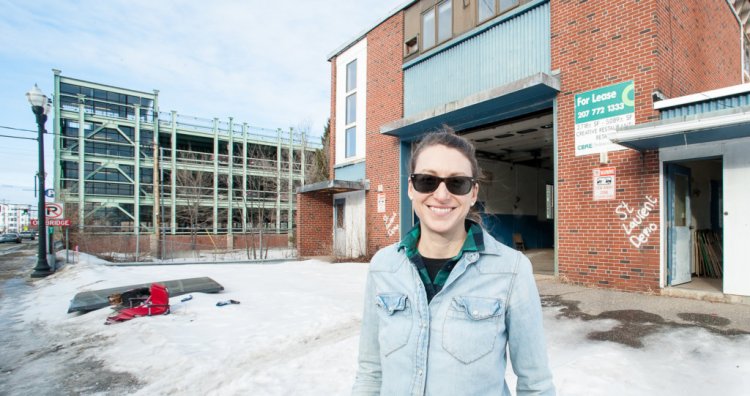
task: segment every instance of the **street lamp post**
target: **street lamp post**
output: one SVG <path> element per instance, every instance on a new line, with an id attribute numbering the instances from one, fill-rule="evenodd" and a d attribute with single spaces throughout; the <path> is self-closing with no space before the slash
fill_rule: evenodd
<path id="1" fill-rule="evenodd" d="M 43 135 L 45 132 L 45 125 L 50 107 L 49 103 L 46 97 L 36 84 L 26 95 L 32 107 L 32 111 L 36 117 L 36 121 L 38 126 L 38 153 L 39 157 L 38 174 L 39 191 L 38 198 L 38 254 L 37 263 L 30 277 L 36 278 L 45 277 L 51 274 L 52 272 L 47 260 L 46 249 L 47 240 L 46 227 L 45 188 L 44 149 Z"/>

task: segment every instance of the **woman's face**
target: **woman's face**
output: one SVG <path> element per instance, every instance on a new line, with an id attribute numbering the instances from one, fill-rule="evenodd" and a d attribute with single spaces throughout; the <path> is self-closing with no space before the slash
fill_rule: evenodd
<path id="1" fill-rule="evenodd" d="M 448 191 L 444 182 L 439 184 L 438 188 L 432 193 L 421 193 L 414 189 L 410 179 L 407 192 L 412 202 L 413 208 L 420 220 L 422 228 L 422 233 L 430 232 L 450 237 L 463 234 L 464 226 L 464 221 L 471 207 L 476 200 L 479 187 L 474 183 L 470 192 L 464 195 L 456 195 Z M 440 177 L 461 176 L 473 177 L 470 161 L 458 150 L 441 145 L 434 145 L 422 150 L 415 162 L 414 174 L 427 174 Z"/>

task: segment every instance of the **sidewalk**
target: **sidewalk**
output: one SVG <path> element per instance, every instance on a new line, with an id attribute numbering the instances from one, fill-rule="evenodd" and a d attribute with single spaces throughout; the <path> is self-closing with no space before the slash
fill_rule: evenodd
<path id="1" fill-rule="evenodd" d="M 561 315 L 581 318 L 585 320 L 600 319 L 615 319 L 622 323 L 623 330 L 649 333 L 665 326 L 672 327 L 699 326 L 715 333 L 727 335 L 736 334 L 750 334 L 750 305 L 721 303 L 676 297 L 590 288 L 563 283 L 549 275 L 535 275 L 539 291 L 545 306 L 564 306 Z M 638 337 L 645 334 L 620 334 L 620 337 L 632 338 L 636 342 Z"/>

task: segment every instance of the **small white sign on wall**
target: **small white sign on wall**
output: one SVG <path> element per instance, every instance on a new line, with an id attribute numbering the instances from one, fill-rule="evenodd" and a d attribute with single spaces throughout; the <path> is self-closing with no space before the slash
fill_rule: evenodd
<path id="1" fill-rule="evenodd" d="M 613 200 L 616 196 L 615 190 L 616 190 L 616 167 L 606 167 L 602 168 L 593 169 L 593 201 L 606 200 Z"/>
<path id="2" fill-rule="evenodd" d="M 385 213 L 386 211 L 386 194 L 380 192 L 377 196 L 377 212 L 380 213 Z"/>

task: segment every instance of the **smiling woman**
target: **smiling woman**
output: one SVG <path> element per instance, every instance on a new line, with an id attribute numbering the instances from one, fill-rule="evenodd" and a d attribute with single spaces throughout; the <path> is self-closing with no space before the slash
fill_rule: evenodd
<path id="1" fill-rule="evenodd" d="M 506 349 L 510 354 L 513 370 L 518 375 L 517 394 L 554 395 L 554 387 L 547 359 L 539 296 L 528 259 L 520 253 L 498 242 L 483 230 L 472 207 L 476 202 L 479 186 L 477 181 L 480 171 L 472 144 L 448 130 L 427 135 L 415 148 L 410 165 L 408 193 L 419 222 L 400 242 L 380 250 L 372 259 L 367 281 L 359 355 L 359 364 L 353 394 L 511 394 L 505 381 Z"/>

